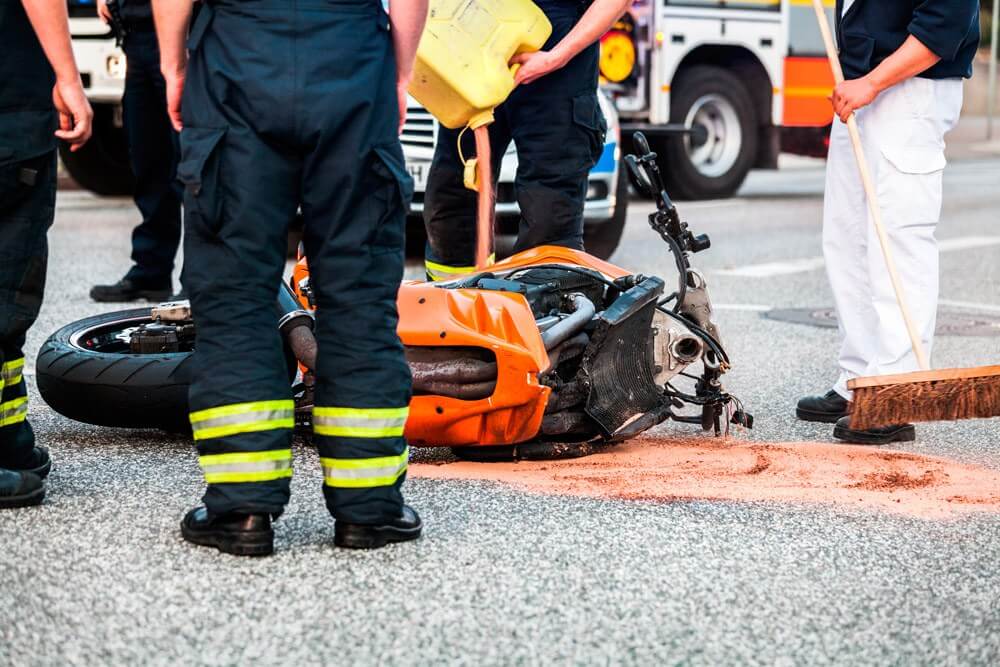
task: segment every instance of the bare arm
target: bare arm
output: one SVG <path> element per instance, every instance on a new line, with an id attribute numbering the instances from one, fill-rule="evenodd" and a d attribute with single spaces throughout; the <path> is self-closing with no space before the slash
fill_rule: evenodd
<path id="1" fill-rule="evenodd" d="M 615 23 L 632 4 L 632 0 L 595 0 L 571 31 L 550 50 L 515 55 L 510 63 L 522 65 L 514 78 L 518 85 L 529 83 L 564 66 L 575 56 L 602 37 Z"/>
<path id="2" fill-rule="evenodd" d="M 426 20 L 428 9 L 428 0 L 392 0 L 389 8 L 392 36 L 397 66 L 397 91 L 399 110 L 399 130 L 401 133 L 406 114 L 407 88 L 412 77 L 413 69 L 416 53 Z"/>
<path id="3" fill-rule="evenodd" d="M 175 130 L 180 131 L 183 126 L 181 112 L 181 101 L 186 73 L 187 63 L 186 41 L 191 17 L 193 12 L 193 0 L 151 0 L 160 52 L 160 65 L 166 84 L 168 114 Z"/>
<path id="4" fill-rule="evenodd" d="M 59 129 L 55 132 L 56 136 L 70 143 L 71 150 L 77 151 L 91 136 L 93 113 L 84 93 L 80 76 L 73 54 L 69 29 L 67 4 L 62 0 L 22 0 L 22 4 L 56 77 L 56 84 L 53 90 L 53 102 L 59 114 Z"/>
<path id="5" fill-rule="evenodd" d="M 845 82 L 837 86 L 833 93 L 832 100 L 836 114 L 845 122 L 854 111 L 871 103 L 881 92 L 926 70 L 942 59 L 911 34 L 900 48 L 882 62 L 879 66 L 863 77 Z"/>

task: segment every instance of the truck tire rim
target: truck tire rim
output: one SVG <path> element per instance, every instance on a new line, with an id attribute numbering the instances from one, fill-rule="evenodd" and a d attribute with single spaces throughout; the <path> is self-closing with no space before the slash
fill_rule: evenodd
<path id="1" fill-rule="evenodd" d="M 685 120 L 685 126 L 689 128 L 699 126 L 703 127 L 706 133 L 704 141 L 698 142 L 688 135 L 684 137 L 685 147 L 691 164 L 704 176 L 714 178 L 722 177 L 733 168 L 739 158 L 742 139 L 742 131 L 738 115 L 732 103 L 721 95 L 713 93 L 698 98 L 691 107 Z"/>

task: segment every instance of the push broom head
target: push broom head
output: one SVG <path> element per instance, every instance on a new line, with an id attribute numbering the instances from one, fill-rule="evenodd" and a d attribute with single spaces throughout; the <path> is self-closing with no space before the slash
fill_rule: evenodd
<path id="1" fill-rule="evenodd" d="M 1000 416 L 1000 366 L 923 371 L 904 374 L 852 379 L 847 385 L 853 392 L 850 427 L 862 430 L 919 421 L 946 421 Z"/>

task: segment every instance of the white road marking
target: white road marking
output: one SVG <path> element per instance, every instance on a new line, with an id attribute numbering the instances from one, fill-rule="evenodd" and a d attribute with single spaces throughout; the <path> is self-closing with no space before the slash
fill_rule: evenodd
<path id="1" fill-rule="evenodd" d="M 939 305 L 975 311 L 991 313 L 1000 313 L 1000 305 L 988 304 L 964 301 L 943 299 L 939 299 Z"/>
<path id="2" fill-rule="evenodd" d="M 825 259 L 820 256 L 746 265 L 729 269 L 722 269 L 711 272 L 716 275 L 761 278 L 808 272 L 820 269 L 825 266 Z M 943 253 L 1000 245 L 1000 236 L 965 236 L 941 240 L 939 244 L 939 251 Z"/>
<path id="3" fill-rule="evenodd" d="M 797 259 L 747 265 L 730 269 L 715 270 L 713 273 L 717 275 L 760 278 L 814 271 L 823 268 L 825 264 L 824 257 L 810 257 Z"/>
<path id="4" fill-rule="evenodd" d="M 759 312 L 767 312 L 773 309 L 773 307 L 769 305 L 757 304 L 736 304 L 720 303 L 718 304 L 712 304 L 713 310 L 726 311 Z"/>
<path id="5" fill-rule="evenodd" d="M 1000 236 L 965 236 L 941 240 L 938 244 L 940 252 L 947 252 L 985 247 L 996 245 L 1000 245 Z"/>

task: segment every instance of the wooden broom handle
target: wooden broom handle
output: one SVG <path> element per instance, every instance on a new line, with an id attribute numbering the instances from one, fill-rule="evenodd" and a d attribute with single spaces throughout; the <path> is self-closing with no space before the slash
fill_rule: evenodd
<path id="1" fill-rule="evenodd" d="M 905 299 L 903 287 L 894 262 L 888 237 L 883 226 L 877 194 L 863 149 L 859 130 L 853 112 L 846 122 L 872 219 L 877 233 L 885 262 L 895 294 L 910 340 L 912 349 L 916 357 L 921 370 L 930 370 L 929 362 L 915 327 Z M 822 0 L 812 0 L 830 65 L 833 71 L 835 81 L 838 85 L 844 81 L 844 76 L 826 15 Z"/>

